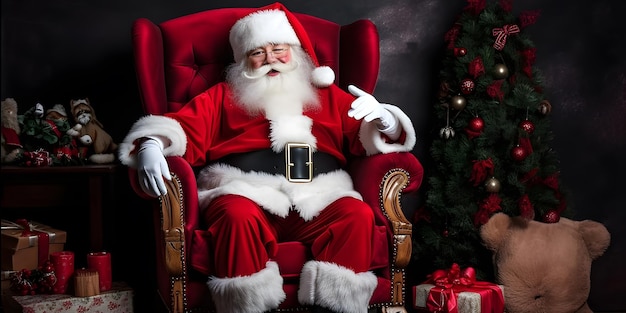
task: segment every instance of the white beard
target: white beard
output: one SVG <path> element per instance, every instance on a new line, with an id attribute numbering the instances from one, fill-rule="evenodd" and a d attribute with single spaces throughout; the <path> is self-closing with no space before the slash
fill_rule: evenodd
<path id="1" fill-rule="evenodd" d="M 233 88 L 236 102 L 245 108 L 248 113 L 253 116 L 263 112 L 268 120 L 275 120 L 281 117 L 302 115 L 304 110 L 319 108 L 319 101 L 316 90 L 311 83 L 310 77 L 314 66 L 307 54 L 299 47 L 292 47 L 292 59 L 288 64 L 277 63 L 270 65 L 266 65 L 256 70 L 249 70 L 246 66 L 246 59 L 230 67 L 227 73 L 227 79 Z M 264 75 L 272 69 L 281 72 L 276 76 Z"/>

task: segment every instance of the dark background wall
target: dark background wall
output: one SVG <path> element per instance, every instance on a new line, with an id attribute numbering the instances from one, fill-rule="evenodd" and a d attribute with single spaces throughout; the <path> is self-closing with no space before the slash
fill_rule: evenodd
<path id="1" fill-rule="evenodd" d="M 612 234 L 612 243 L 606 254 L 593 263 L 590 305 L 595 311 L 626 311 L 626 270 L 623 266 L 626 256 L 626 196 L 623 190 L 626 172 L 626 28 L 622 22 L 626 2 L 619 0 L 584 1 L 580 0 L 518 0 L 513 7 L 515 11 L 542 10 L 538 22 L 526 30 L 537 47 L 537 67 L 545 76 L 545 91 L 554 109 L 551 114 L 555 136 L 554 147 L 560 156 L 563 183 L 573 196 L 568 200 L 574 207 L 577 219 L 592 219 L 604 223 Z M 131 23 L 137 18 L 146 17 L 156 22 L 207 9 L 230 6 L 260 7 L 271 2 L 262 0 L 199 1 L 133 0 L 80 1 L 74 0 L 2 0 L 1 27 L 1 98 L 14 97 L 22 112 L 38 102 L 50 107 L 58 102 L 68 106 L 70 99 L 89 97 L 107 131 L 119 142 L 131 125 L 141 114 L 133 67 L 130 34 Z M 367 0 L 325 0 L 311 1 L 285 0 L 284 4 L 293 11 L 308 13 L 342 24 L 363 17 L 377 23 L 381 38 L 381 72 L 375 95 L 380 101 L 397 104 L 404 109 L 414 121 L 419 138 L 414 153 L 424 160 L 428 158 L 428 138 L 441 126 L 433 125 L 429 114 L 436 83 L 436 74 L 443 47 L 443 37 L 466 1 L 406 0 L 381 1 Z M 139 300 L 149 297 L 152 290 L 151 254 L 140 252 L 150 247 L 149 213 L 130 192 L 126 177 L 122 173 L 119 183 L 118 207 L 112 219 L 118 224 L 112 231 L 109 249 L 116 252 L 117 278 L 132 282 Z"/>

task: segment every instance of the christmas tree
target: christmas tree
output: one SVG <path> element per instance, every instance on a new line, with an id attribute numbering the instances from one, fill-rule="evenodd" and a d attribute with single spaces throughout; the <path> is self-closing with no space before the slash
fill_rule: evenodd
<path id="1" fill-rule="evenodd" d="M 418 209 L 414 223 L 415 228 L 414 256 L 419 266 L 426 274 L 435 269 L 448 268 L 455 262 L 463 267 L 474 267 L 480 279 L 493 280 L 493 268 L 491 255 L 482 244 L 479 235 L 480 226 L 495 212 L 503 212 L 513 216 L 521 216 L 546 222 L 555 222 L 565 213 L 567 206 L 559 181 L 558 159 L 554 150 L 549 147 L 552 139 L 549 116 L 552 104 L 544 97 L 540 73 L 533 67 L 536 49 L 524 33 L 525 27 L 533 24 L 539 15 L 538 11 L 523 12 L 517 17 L 513 16 L 511 0 L 488 3 L 484 0 L 468 0 L 468 4 L 458 17 L 456 22 L 445 35 L 446 47 L 439 76 L 438 100 L 434 107 L 437 131 L 430 150 L 434 165 L 428 169 L 424 208 Z"/>

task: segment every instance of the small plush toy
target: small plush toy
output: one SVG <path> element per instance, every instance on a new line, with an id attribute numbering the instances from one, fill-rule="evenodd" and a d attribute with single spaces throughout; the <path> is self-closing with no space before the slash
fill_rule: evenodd
<path id="1" fill-rule="evenodd" d="M 49 125 L 49 131 L 53 133 L 57 139 L 55 143 L 51 147 L 51 152 L 55 159 L 55 163 L 63 165 L 80 164 L 80 158 L 74 138 L 67 133 L 71 127 L 65 107 L 61 104 L 55 104 L 54 106 L 46 111 L 44 118 L 45 122 Z"/>
<path id="2" fill-rule="evenodd" d="M 497 283 L 504 285 L 506 313 L 539 312 L 562 313 L 575 313 L 592 312 L 587 303 L 590 290 L 590 275 L 592 261 L 602 255 L 610 243 L 610 234 L 603 224 L 591 220 L 575 221 L 562 217 L 555 223 L 545 223 L 518 217 L 510 217 L 503 213 L 496 213 L 481 227 L 480 234 L 487 248 L 493 252 Z"/>
<path id="3" fill-rule="evenodd" d="M 95 163 L 112 163 L 115 159 L 115 152 L 117 149 L 117 145 L 109 134 L 103 129 L 103 125 L 97 120 L 94 110 L 90 103 L 89 98 L 73 100 L 70 101 L 71 112 L 76 124 L 66 133 L 76 138 L 82 144 L 90 147 L 92 153 L 89 157 L 89 160 Z"/>
<path id="4" fill-rule="evenodd" d="M 2 163 L 13 163 L 18 159 L 22 152 L 22 145 L 19 137 L 20 133 L 20 128 L 18 120 L 18 106 L 16 101 L 12 98 L 7 98 L 1 102 L 1 148 L 1 153 L 0 155 Z"/>
<path id="5" fill-rule="evenodd" d="M 21 140 L 26 152 L 38 151 L 39 150 L 48 151 L 51 144 L 55 142 L 57 138 L 52 133 L 47 131 L 48 130 L 47 123 L 44 123 L 44 107 L 42 103 L 37 103 L 22 114 L 17 116 L 21 131 L 20 141 Z"/>

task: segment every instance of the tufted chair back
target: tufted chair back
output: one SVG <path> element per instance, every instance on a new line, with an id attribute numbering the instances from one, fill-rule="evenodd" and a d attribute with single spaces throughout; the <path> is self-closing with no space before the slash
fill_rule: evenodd
<path id="1" fill-rule="evenodd" d="M 240 18 L 257 9 L 249 8 L 224 8 L 204 11 L 169 20 L 157 25 L 144 17 L 135 21 L 132 32 L 135 64 L 144 111 L 149 114 L 162 114 L 167 112 L 176 111 L 196 95 L 223 80 L 226 67 L 234 61 L 228 37 L 231 26 Z M 347 84 L 353 84 L 368 92 L 373 92 L 378 77 L 379 65 L 379 37 L 375 26 L 370 20 L 360 20 L 344 26 L 306 14 L 294 13 L 308 32 L 320 64 L 329 66 L 334 70 L 336 77 L 336 84 L 347 90 Z"/>

